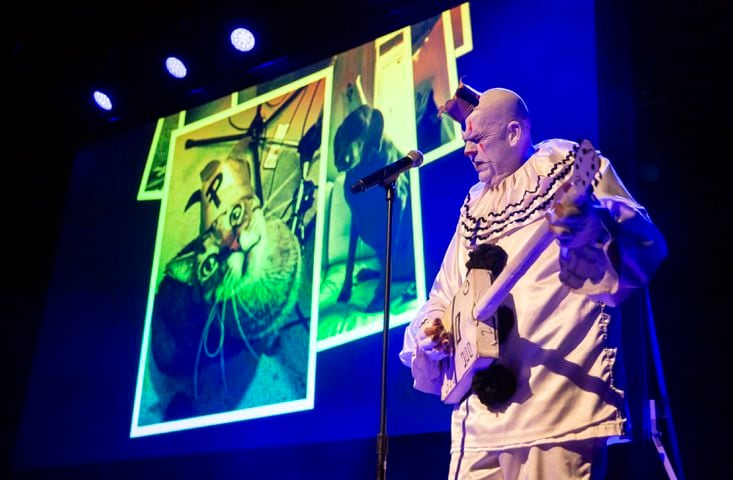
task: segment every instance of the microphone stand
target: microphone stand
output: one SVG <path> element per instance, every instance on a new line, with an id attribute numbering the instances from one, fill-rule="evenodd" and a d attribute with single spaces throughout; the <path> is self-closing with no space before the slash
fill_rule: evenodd
<path id="1" fill-rule="evenodd" d="M 380 422 L 380 429 L 377 438 L 377 480 L 385 480 L 386 476 L 388 441 L 386 429 L 387 373 L 389 327 L 391 271 L 391 246 L 393 205 L 395 193 L 395 179 L 392 179 L 390 182 L 382 185 L 386 190 L 387 209 L 386 242 L 384 289 L 383 345 L 382 350 L 381 395 Z"/>

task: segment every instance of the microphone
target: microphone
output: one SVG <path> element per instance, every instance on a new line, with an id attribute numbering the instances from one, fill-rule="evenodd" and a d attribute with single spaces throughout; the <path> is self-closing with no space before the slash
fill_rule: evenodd
<path id="1" fill-rule="evenodd" d="M 398 175 L 407 170 L 414 167 L 419 167 L 423 162 L 423 154 L 418 150 L 411 150 L 406 156 L 401 159 L 375 171 L 353 184 L 350 188 L 351 192 L 355 194 L 362 192 L 376 185 L 384 186 L 394 181 Z"/>

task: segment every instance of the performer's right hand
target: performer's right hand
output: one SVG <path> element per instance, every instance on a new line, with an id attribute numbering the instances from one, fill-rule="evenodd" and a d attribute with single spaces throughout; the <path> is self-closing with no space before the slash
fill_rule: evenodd
<path id="1" fill-rule="evenodd" d="M 452 348 L 453 342 L 451 332 L 447 331 L 439 318 L 435 318 L 431 323 L 426 320 L 425 325 L 419 329 L 416 340 L 420 349 L 423 350 L 427 357 L 436 361 L 446 357 L 452 353 Z"/>

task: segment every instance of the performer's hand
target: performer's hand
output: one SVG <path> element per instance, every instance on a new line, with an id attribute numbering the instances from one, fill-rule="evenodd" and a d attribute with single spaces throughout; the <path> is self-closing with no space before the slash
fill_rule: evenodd
<path id="1" fill-rule="evenodd" d="M 548 211 L 546 217 L 561 249 L 559 261 L 560 267 L 560 280 L 571 288 L 578 289 L 589 279 L 593 284 L 599 282 L 603 277 L 606 263 L 605 259 L 606 254 L 603 248 L 605 243 L 610 237 L 601 220 L 601 207 L 597 199 L 590 194 L 580 195 L 573 195 L 570 184 L 566 184 L 561 187 L 552 206 Z"/>
<path id="2" fill-rule="evenodd" d="M 586 280 L 590 280 L 594 284 L 599 282 L 603 278 L 605 270 L 605 252 L 600 248 L 589 244 L 579 247 L 570 249 L 566 248 L 561 248 L 560 258 L 559 256 L 560 271 L 559 278 L 566 285 L 574 289 L 578 289 L 582 287 Z"/>
<path id="3" fill-rule="evenodd" d="M 442 322 L 439 318 L 435 318 L 432 322 L 426 321 L 424 325 L 418 330 L 418 334 L 416 339 L 419 347 L 431 360 L 437 361 L 448 356 L 452 353 L 452 344 L 453 346 L 452 334 L 444 328 Z"/>
<path id="4" fill-rule="evenodd" d="M 596 212 L 596 208 L 600 208 L 596 199 L 591 195 L 584 194 L 579 196 L 573 195 L 571 183 L 566 183 L 560 189 L 551 207 L 547 212 L 546 217 L 552 231 L 561 247 L 570 249 L 593 245 L 597 246 L 603 242 L 607 233 L 604 228 L 599 216 Z"/>

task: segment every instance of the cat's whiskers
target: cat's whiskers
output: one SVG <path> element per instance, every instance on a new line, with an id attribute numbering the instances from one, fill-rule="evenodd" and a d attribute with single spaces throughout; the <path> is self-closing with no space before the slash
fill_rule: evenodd
<path id="1" fill-rule="evenodd" d="M 216 299 L 211 307 L 205 324 L 200 337 L 199 346 L 195 360 L 194 373 L 194 395 L 198 396 L 198 375 L 201 353 L 204 352 L 209 358 L 213 358 L 219 354 L 223 367 L 223 349 L 225 333 L 224 328 L 224 313 L 217 315 L 217 306 L 221 304 Z M 208 341 L 211 325 L 218 319 L 219 323 L 219 343 L 214 351 L 209 351 Z M 224 372 L 222 371 L 225 387 L 226 389 L 226 380 Z"/>
<path id="2" fill-rule="evenodd" d="M 234 304 L 236 298 L 236 302 L 240 305 L 233 305 L 233 310 L 235 319 L 235 323 L 242 339 L 250 352 L 256 359 L 259 359 L 259 356 L 251 346 L 243 329 L 241 323 L 239 316 L 239 308 L 244 307 L 244 303 L 242 299 L 238 297 L 233 297 L 232 301 Z"/>

